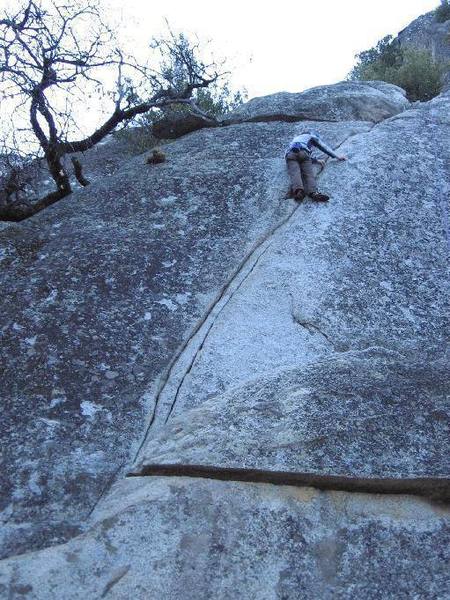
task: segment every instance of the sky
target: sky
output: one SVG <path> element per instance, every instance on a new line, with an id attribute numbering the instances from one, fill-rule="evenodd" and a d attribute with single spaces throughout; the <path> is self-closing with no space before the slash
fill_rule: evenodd
<path id="1" fill-rule="evenodd" d="M 209 39 L 215 52 L 226 59 L 233 71 L 232 80 L 237 88 L 247 87 L 249 98 L 279 91 L 298 92 L 317 85 L 328 84 L 345 79 L 353 64 L 355 54 L 371 47 L 387 34 L 395 35 L 417 17 L 437 7 L 440 0 L 299 0 L 289 3 L 230 0 L 219 2 L 199 0 L 171 0 L 167 2 L 149 2 L 144 4 L 141 0 L 108 0 L 111 17 L 119 18 L 122 25 L 124 38 L 136 47 L 143 47 L 151 35 L 162 32 L 165 17 L 173 30 L 199 35 L 203 39 Z"/>
<path id="2" fill-rule="evenodd" d="M 148 55 L 148 44 L 152 37 L 167 33 L 167 21 L 173 31 L 199 37 L 202 42 L 210 40 L 208 47 L 218 59 L 225 59 L 232 87 L 236 90 L 246 89 L 249 98 L 282 91 L 299 92 L 314 86 L 334 83 L 345 79 L 354 64 L 356 54 L 373 46 L 387 34 L 395 35 L 417 17 L 437 7 L 440 0 L 298 0 L 288 3 L 230 0 L 219 2 L 203 0 L 173 0 L 162 2 L 139 0 L 98 0 L 103 4 L 105 19 L 115 30 L 121 46 L 138 58 Z M 82 104 L 81 114 L 74 108 L 79 135 L 90 135 L 113 109 L 93 99 Z M 0 135 L 6 128 L 17 130 L 22 118 L 28 121 L 27 108 L 22 116 L 4 100 L 0 105 Z M 22 0 L 0 0 L 0 8 L 5 5 L 15 10 L 22 4 Z M 26 144 L 31 143 L 26 132 Z M 115 72 L 110 81 L 115 81 Z"/>

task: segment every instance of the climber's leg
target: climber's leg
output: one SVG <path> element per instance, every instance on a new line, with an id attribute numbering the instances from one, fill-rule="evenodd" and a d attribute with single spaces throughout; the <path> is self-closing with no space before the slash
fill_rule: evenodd
<path id="1" fill-rule="evenodd" d="M 312 161 L 309 157 L 304 157 L 300 164 L 302 177 L 304 184 L 305 193 L 308 195 L 317 192 L 317 186 L 316 179 L 313 166 Z"/>
<path id="2" fill-rule="evenodd" d="M 325 201 L 329 200 L 329 196 L 325 194 L 318 192 L 317 187 L 316 179 L 312 162 L 312 161 L 308 156 L 302 159 L 300 163 L 302 177 L 304 182 L 305 188 L 305 193 L 310 196 L 310 198 L 316 201 Z"/>
<path id="3" fill-rule="evenodd" d="M 286 156 L 286 163 L 289 176 L 291 184 L 292 191 L 295 197 L 300 194 L 300 192 L 304 189 L 300 166 L 296 153 L 290 152 Z"/>

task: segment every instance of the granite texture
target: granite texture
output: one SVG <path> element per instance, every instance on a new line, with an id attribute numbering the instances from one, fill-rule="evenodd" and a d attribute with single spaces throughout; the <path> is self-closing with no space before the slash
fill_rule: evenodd
<path id="1" fill-rule="evenodd" d="M 318 491 L 314 489 L 208 480 L 179 478 L 138 478 L 120 483 L 96 516 L 96 522 L 88 532 L 63 545 L 3 561 L 0 565 L 0 595 L 11 600 L 70 600 L 92 598 L 124 599 L 193 600 L 226 599 L 289 600 L 366 598 L 375 600 L 422 598 L 437 600 L 445 597 L 448 587 L 448 511 L 441 506 L 413 497 Z"/>
<path id="2" fill-rule="evenodd" d="M 287 181 L 282 151 L 295 132 L 295 125 L 287 123 L 259 123 L 198 131 L 166 146 L 167 163 L 151 166 L 145 164 L 146 154 L 130 158 L 121 144 L 111 139 L 91 153 L 92 165 L 85 170 L 92 184 L 22 224 L 7 226 L 0 231 L 3 310 L 0 319 L 2 367 L 0 393 L 4 410 L 1 425 L 3 456 L 0 516 L 2 523 L 0 542 L 2 556 L 58 543 L 79 532 L 93 507 L 111 483 L 131 462 L 154 408 L 154 391 L 174 356 L 209 310 L 252 249 L 293 212 L 296 203 L 285 199 Z M 350 135 L 369 129 L 366 123 L 327 124 L 324 133 L 334 147 Z"/>
<path id="3" fill-rule="evenodd" d="M 448 361 L 450 344 L 449 221 L 450 177 L 450 94 L 446 94 L 376 125 L 371 131 L 350 137 L 338 150 L 349 158 L 347 162 L 329 161 L 320 177 L 319 188 L 332 195 L 328 204 L 315 204 L 307 200 L 275 234 L 236 288 L 229 293 L 220 310 L 211 316 L 180 359 L 171 379 L 160 397 L 162 423 L 169 413 L 179 414 L 228 389 L 265 375 L 271 371 L 310 363 L 324 355 L 331 356 L 376 346 L 397 352 L 407 361 L 426 363 L 443 358 Z"/>
<path id="4" fill-rule="evenodd" d="M 283 479 L 283 474 L 302 482 L 302 476 L 320 475 L 325 483 L 328 478 L 341 478 L 343 485 L 351 485 L 383 490 L 396 489 L 415 489 L 418 493 L 444 495 L 450 501 L 450 471 L 446 449 L 450 435 L 448 407 L 450 402 L 450 372 L 447 361 L 411 364 L 394 353 L 373 349 L 358 353 L 344 353 L 307 365 L 260 378 L 242 387 L 233 388 L 223 395 L 203 403 L 197 408 L 170 419 L 159 432 L 150 437 L 133 469 L 135 474 L 151 474 L 167 464 L 176 473 L 199 467 L 212 476 L 229 471 L 257 471 L 261 477 Z"/>
<path id="5" fill-rule="evenodd" d="M 1 518 L 4 554 L 20 554 L 0 561 L 0 595 L 11 598 L 196 598 L 283 600 L 314 598 L 444 598 L 448 588 L 448 512 L 443 503 L 449 483 L 444 446 L 447 431 L 449 344 L 449 176 L 450 94 L 409 108 L 401 92 L 377 81 L 355 88 L 365 100 L 341 101 L 341 83 L 317 94 L 322 121 L 295 124 L 286 112 L 270 111 L 269 122 L 237 124 L 194 132 L 166 146 L 168 162 L 150 168 L 142 155 L 115 164 L 110 176 L 94 174 L 92 185 L 26 222 L 0 228 L 4 309 L 1 316 L 2 390 L 3 494 Z M 332 195 L 329 204 L 286 200 L 287 179 L 282 152 L 293 135 L 302 128 L 315 129 L 348 161 L 328 161 L 319 177 L 320 188 Z"/>
<path id="6" fill-rule="evenodd" d="M 344 81 L 333 85 L 318 86 L 299 93 L 281 92 L 251 99 L 224 117 L 223 123 L 235 123 L 245 121 L 271 121 L 275 120 L 296 121 L 308 120 L 327 121 L 336 121 L 359 120 L 377 122 L 392 116 L 406 109 L 409 103 L 405 97 L 404 90 L 395 85 L 376 81 L 360 82 Z"/>

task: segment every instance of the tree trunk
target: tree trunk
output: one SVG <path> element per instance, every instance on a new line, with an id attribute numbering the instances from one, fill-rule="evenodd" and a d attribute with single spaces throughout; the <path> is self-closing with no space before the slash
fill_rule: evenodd
<path id="1" fill-rule="evenodd" d="M 69 178 L 61 162 L 61 158 L 57 146 L 49 145 L 46 150 L 45 156 L 49 169 L 50 173 L 56 184 L 57 190 L 32 203 L 25 200 L 17 200 L 12 203 L 5 203 L 0 206 L 0 220 L 4 221 L 19 222 L 30 217 L 67 196 L 71 194 L 72 190 Z"/>

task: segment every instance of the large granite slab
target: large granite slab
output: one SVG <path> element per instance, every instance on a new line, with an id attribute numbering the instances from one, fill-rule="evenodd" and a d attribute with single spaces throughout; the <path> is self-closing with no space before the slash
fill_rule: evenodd
<path id="1" fill-rule="evenodd" d="M 134 474 L 174 473 L 201 473 L 205 476 L 238 478 L 284 482 L 313 483 L 320 486 L 369 491 L 406 491 L 450 498 L 450 468 L 447 449 L 450 432 L 450 373 L 448 361 L 411 364 L 395 354 L 373 349 L 359 353 L 342 353 L 302 367 L 259 378 L 252 383 L 234 389 L 174 418 L 148 439 L 133 470 Z"/>
<path id="2" fill-rule="evenodd" d="M 71 196 L 29 220 L 0 229 L 0 270 L 3 302 L 0 323 L 2 368 L 0 390 L 3 413 L 0 429 L 3 451 L 0 515 L 2 555 L 21 552 L 61 541 L 79 532 L 88 515 L 116 477 L 132 459 L 154 408 L 154 390 L 176 353 L 214 303 L 250 251 L 296 208 L 295 202 L 285 200 L 287 182 L 282 151 L 295 132 L 295 125 L 285 123 L 247 124 L 197 132 L 167 146 L 167 164 L 148 166 L 144 154 L 119 164 L 120 146 L 110 140 L 96 151 L 87 172 L 92 186 Z M 333 145 L 369 127 L 364 123 L 328 124 L 324 132 Z"/>
<path id="3" fill-rule="evenodd" d="M 279 120 L 290 121 L 312 120 L 323 121 L 336 121 L 359 120 L 377 122 L 392 116 L 406 109 L 409 103 L 405 96 L 405 91 L 400 87 L 380 81 L 357 82 L 353 81 L 343 81 L 336 84 L 315 87 L 299 93 L 281 92 L 265 96 L 254 98 L 240 106 L 223 118 L 223 123 L 236 123 L 246 121 L 275 121 Z"/>
<path id="4" fill-rule="evenodd" d="M 431 600 L 444 599 L 448 590 L 448 511 L 440 505 L 409 496 L 371 495 L 342 492 L 322 492 L 308 488 L 180 478 L 137 478 L 118 485 L 96 516 L 96 524 L 86 533 L 62 545 L 0 562 L 0 596 L 12 599 L 73 600 L 86 598 L 182 600 L 239 600 L 246 598 L 261 600 L 358 599 L 424 598 Z"/>
<path id="5" fill-rule="evenodd" d="M 363 350 L 374 346 L 396 351 L 408 361 L 426 363 L 445 358 L 450 365 L 449 201 L 450 197 L 450 95 L 446 94 L 376 125 L 370 132 L 350 137 L 338 151 L 348 156 L 348 162 L 329 161 L 320 177 L 319 187 L 332 195 L 328 204 L 303 203 L 284 227 L 272 236 L 270 245 L 240 287 L 232 292 L 220 313 L 212 316 L 187 350 L 160 400 L 174 416 L 228 390 L 276 370 L 308 364 L 324 356 Z"/>

